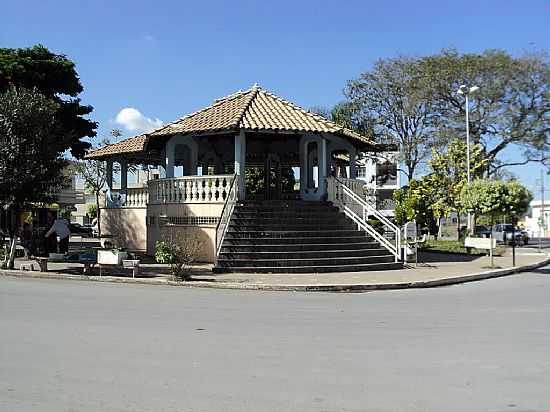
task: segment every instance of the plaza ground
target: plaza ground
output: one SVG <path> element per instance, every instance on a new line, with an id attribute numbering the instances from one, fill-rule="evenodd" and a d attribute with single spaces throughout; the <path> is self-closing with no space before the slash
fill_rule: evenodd
<path id="1" fill-rule="evenodd" d="M 238 288 L 276 290 L 365 290 L 380 288 L 420 287 L 458 283 L 463 282 L 465 278 L 477 280 L 495 276 L 490 268 L 490 258 L 486 256 L 463 255 L 442 253 L 422 252 L 419 258 L 419 264 L 408 264 L 406 268 L 398 270 L 368 271 L 363 272 L 308 274 L 264 274 L 242 273 L 212 274 L 212 265 L 198 264 L 191 269 L 193 282 L 186 282 L 187 286 L 199 287 Z M 96 267 L 90 276 L 81 276 L 83 265 L 71 263 L 48 263 L 49 273 L 10 271 L 11 276 L 30 276 L 118 282 L 135 282 L 151 284 L 172 284 L 168 265 L 157 264 L 150 258 L 142 261 L 140 278 L 132 279 L 131 271 L 122 269 L 111 269 L 104 271 L 104 276 L 100 278 Z M 550 243 L 546 238 L 540 251 L 535 240 L 530 246 L 516 248 L 516 268 L 547 262 Z M 496 268 L 509 269 L 513 264 L 511 249 L 507 248 L 503 256 L 495 256 L 494 261 Z M 75 250 L 83 246 L 78 242 L 72 242 L 70 248 Z M 20 259 L 16 261 L 16 268 L 27 261 Z M 94 240 L 85 240 L 84 245 L 93 245 Z M 1 274 L 8 274 L 8 271 L 0 271 Z M 38 271 L 38 263 L 33 264 Z"/>
<path id="2" fill-rule="evenodd" d="M 540 269 L 535 272 L 443 288 L 390 291 L 359 294 L 298 293 L 197 289 L 0 277 L 0 411 L 214 411 L 219 410 L 250 411 L 550 411 L 550 269 Z"/>

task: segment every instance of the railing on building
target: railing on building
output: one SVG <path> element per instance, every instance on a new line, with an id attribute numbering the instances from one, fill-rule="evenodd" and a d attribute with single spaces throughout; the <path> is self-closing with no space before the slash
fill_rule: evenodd
<path id="1" fill-rule="evenodd" d="M 147 187 L 137 187 L 135 188 L 127 188 L 126 190 L 114 189 L 105 193 L 105 207 L 110 208 L 145 208 L 147 205 L 149 196 Z"/>
<path id="2" fill-rule="evenodd" d="M 177 203 L 224 203 L 228 197 L 232 187 L 233 175 L 211 175 L 207 176 L 187 176 L 175 178 L 166 178 L 149 181 L 148 185 L 149 189 L 149 203 L 154 204 Z"/>
<path id="3" fill-rule="evenodd" d="M 235 205 L 238 199 L 238 179 L 234 175 L 230 185 L 228 194 L 225 200 L 224 206 L 219 220 L 216 229 L 216 257 L 219 255 L 224 238 L 228 228 Z"/>
<path id="4" fill-rule="evenodd" d="M 328 199 L 357 224 L 359 230 L 363 230 L 367 233 L 394 255 L 396 262 L 401 260 L 401 230 L 385 216 L 377 210 L 374 205 L 366 201 L 363 191 L 363 182 L 352 179 L 345 179 L 333 177 L 327 177 L 327 185 Z M 368 222 L 371 217 L 379 221 L 381 225 L 381 230 L 378 230 Z"/>

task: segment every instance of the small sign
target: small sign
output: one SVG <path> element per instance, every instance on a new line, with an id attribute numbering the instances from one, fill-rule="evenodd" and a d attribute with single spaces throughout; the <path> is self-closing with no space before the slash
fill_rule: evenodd
<path id="1" fill-rule="evenodd" d="M 405 238 L 408 240 L 416 240 L 417 238 L 417 225 L 415 221 L 410 221 L 405 224 L 404 230 L 405 234 Z"/>
<path id="2" fill-rule="evenodd" d="M 476 237 L 467 237 L 465 240 L 465 247 L 468 248 L 473 248 L 485 250 L 494 249 L 496 246 L 496 239 Z"/>

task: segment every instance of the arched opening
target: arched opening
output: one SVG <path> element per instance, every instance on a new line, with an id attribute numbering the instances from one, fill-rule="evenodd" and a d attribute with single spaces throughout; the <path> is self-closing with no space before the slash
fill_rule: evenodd
<path id="1" fill-rule="evenodd" d="M 176 144 L 174 148 L 174 177 L 179 177 L 184 176 L 195 175 L 198 171 L 193 170 L 192 161 L 192 156 L 191 149 L 185 144 Z"/>

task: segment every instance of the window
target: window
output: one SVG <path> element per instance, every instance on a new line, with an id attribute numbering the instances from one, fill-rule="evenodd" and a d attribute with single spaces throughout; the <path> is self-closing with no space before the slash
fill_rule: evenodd
<path id="1" fill-rule="evenodd" d="M 376 164 L 376 180 L 377 186 L 388 185 L 397 185 L 397 166 L 395 163 L 387 162 L 386 163 Z"/>

